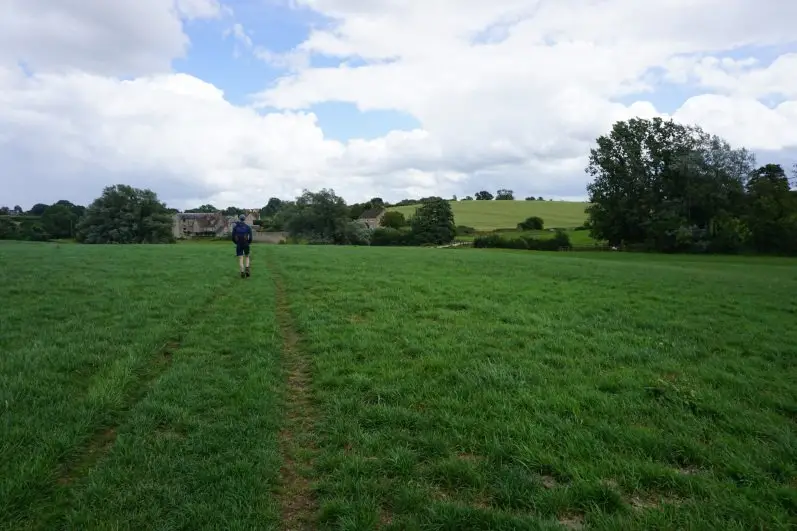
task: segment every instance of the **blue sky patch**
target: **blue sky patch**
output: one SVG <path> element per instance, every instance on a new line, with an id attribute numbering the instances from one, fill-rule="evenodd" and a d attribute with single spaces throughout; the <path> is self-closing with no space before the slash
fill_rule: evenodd
<path id="1" fill-rule="evenodd" d="M 385 135 L 392 130 L 410 130 L 420 127 L 420 123 L 412 116 L 406 113 L 390 110 L 371 110 L 363 112 L 357 109 L 356 105 L 348 102 L 326 102 L 314 105 L 309 109 L 317 115 L 319 125 L 323 130 L 326 137 L 345 142 L 351 138 L 372 139 L 377 138 Z"/>

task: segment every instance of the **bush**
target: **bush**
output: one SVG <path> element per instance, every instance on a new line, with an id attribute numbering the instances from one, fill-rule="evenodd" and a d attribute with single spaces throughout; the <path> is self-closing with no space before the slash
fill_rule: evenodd
<path id="1" fill-rule="evenodd" d="M 403 213 L 396 211 L 387 211 L 381 219 L 380 226 L 387 228 L 399 229 L 409 225 Z"/>
<path id="2" fill-rule="evenodd" d="M 472 235 L 476 233 L 476 229 L 472 227 L 461 225 L 460 225 L 456 227 L 456 235 L 459 236 Z"/>
<path id="3" fill-rule="evenodd" d="M 371 237 L 371 246 L 395 246 L 412 245 L 412 235 L 406 230 L 401 230 L 388 227 L 381 227 L 373 230 Z"/>
<path id="4" fill-rule="evenodd" d="M 340 239 L 342 244 L 355 245 L 369 245 L 370 243 L 373 231 L 361 220 L 354 220 L 347 223 L 344 227 L 342 236 Z"/>
<path id="5" fill-rule="evenodd" d="M 540 239 L 529 237 L 507 238 L 497 234 L 492 234 L 475 238 L 474 243 L 474 247 L 479 248 L 495 248 L 518 249 L 545 251 L 557 251 L 563 248 L 572 248 L 569 237 L 564 231 L 557 231 L 555 237 L 548 239 Z"/>
<path id="6" fill-rule="evenodd" d="M 532 216 L 517 225 L 518 230 L 544 230 L 544 223 L 543 219 L 537 216 Z"/>
<path id="7" fill-rule="evenodd" d="M 15 222 L 6 217 L 0 217 L 0 239 L 12 240 L 19 239 L 20 237 L 18 226 Z"/>
<path id="8" fill-rule="evenodd" d="M 40 222 L 23 221 L 23 222 L 19 224 L 19 240 L 26 240 L 34 242 L 45 242 L 51 238 Z"/>
<path id="9" fill-rule="evenodd" d="M 529 249 L 528 244 L 525 238 L 508 238 L 495 234 L 490 234 L 485 236 L 481 236 L 474 239 L 474 248 L 497 248 L 520 249 Z"/>

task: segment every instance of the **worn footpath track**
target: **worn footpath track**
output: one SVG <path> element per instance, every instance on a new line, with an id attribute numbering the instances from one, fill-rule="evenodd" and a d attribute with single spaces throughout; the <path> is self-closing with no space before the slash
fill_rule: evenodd
<path id="1" fill-rule="evenodd" d="M 280 446 L 283 458 L 283 464 L 280 470 L 281 488 L 278 495 L 281 509 L 282 529 L 291 531 L 313 529 L 315 520 L 317 505 L 310 479 L 312 471 L 315 448 L 313 433 L 315 415 L 310 388 L 311 380 L 310 361 L 301 348 L 300 339 L 295 327 L 286 292 L 279 271 L 273 267 L 273 263 L 267 260 L 269 271 L 275 283 L 276 313 L 283 344 L 282 355 L 282 365 L 287 378 L 285 390 L 285 424 L 279 435 Z"/>

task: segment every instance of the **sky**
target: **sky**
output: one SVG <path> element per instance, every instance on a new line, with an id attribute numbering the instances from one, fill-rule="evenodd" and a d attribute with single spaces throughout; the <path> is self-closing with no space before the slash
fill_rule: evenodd
<path id="1" fill-rule="evenodd" d="M 331 188 L 351 203 L 377 196 L 389 201 L 432 195 L 462 197 L 483 190 L 512 189 L 518 197 L 585 199 L 586 167 L 590 146 L 618 120 L 661 116 L 700 126 L 756 153 L 760 164 L 775 162 L 791 167 L 797 157 L 797 2 L 778 0 L 168 0 L 3 0 L 0 19 L 0 205 L 23 207 L 65 199 L 87 205 L 107 186 L 121 183 L 154 190 L 169 206 L 183 209 L 205 204 L 259 208 L 271 197 L 292 198 L 305 189 Z"/>

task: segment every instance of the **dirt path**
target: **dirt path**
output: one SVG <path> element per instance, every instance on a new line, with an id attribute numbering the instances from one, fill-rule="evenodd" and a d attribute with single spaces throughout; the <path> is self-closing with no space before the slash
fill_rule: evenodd
<path id="1" fill-rule="evenodd" d="M 299 337 L 296 331 L 281 277 L 271 269 L 275 284 L 276 308 L 277 319 L 283 340 L 283 366 L 287 375 L 285 403 L 285 425 L 280 434 L 280 443 L 283 459 L 283 464 L 280 471 L 282 489 L 279 494 L 282 520 L 282 529 L 289 530 L 312 529 L 316 510 L 316 503 L 309 478 L 315 450 L 313 438 L 313 427 L 315 415 L 310 394 L 310 362 L 299 346 Z"/>

